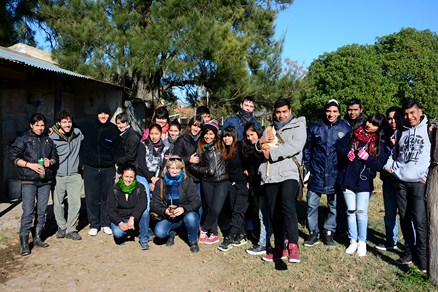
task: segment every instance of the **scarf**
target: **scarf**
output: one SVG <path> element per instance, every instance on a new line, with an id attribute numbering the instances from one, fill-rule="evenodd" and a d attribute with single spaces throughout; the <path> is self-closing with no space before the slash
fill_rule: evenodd
<path id="1" fill-rule="evenodd" d="M 375 147 L 375 143 L 377 140 L 377 135 L 374 131 L 374 133 L 367 133 L 363 125 L 361 125 L 354 130 L 352 140 L 352 145 L 354 149 L 358 149 L 360 143 L 366 143 L 365 147 L 368 147 L 367 151 L 370 155 L 374 153 Z"/>
<path id="2" fill-rule="evenodd" d="M 174 139 L 172 139 L 169 135 L 168 138 L 167 137 L 169 143 L 172 144 L 176 143 L 174 142 L 179 138 L 177 137 Z"/>
<path id="3" fill-rule="evenodd" d="M 196 135 L 192 135 L 190 132 L 190 137 L 192 138 L 194 142 L 197 142 L 199 138 L 201 133 L 200 132 Z"/>
<path id="4" fill-rule="evenodd" d="M 160 156 L 163 150 L 165 145 L 164 146 L 163 140 L 160 139 L 157 143 L 153 143 L 151 139 L 149 137 L 149 153 L 152 153 L 153 156 L 158 157 Z M 157 150 L 155 149 L 156 147 L 157 149 Z"/>
<path id="5" fill-rule="evenodd" d="M 212 151 L 214 150 L 214 146 L 213 141 L 212 143 L 204 144 L 204 149 L 207 151 Z"/>
<path id="6" fill-rule="evenodd" d="M 52 127 L 53 132 L 54 132 L 59 135 L 59 137 L 65 141 L 70 142 L 72 142 L 71 141 L 73 137 L 74 131 L 73 126 L 71 129 L 69 133 L 65 134 L 61 132 L 61 129 L 59 129 L 55 126 Z"/>
<path id="7" fill-rule="evenodd" d="M 244 126 L 249 122 L 250 122 L 253 117 L 253 113 L 252 112 L 248 112 L 244 110 L 241 108 L 237 114 L 237 115 L 239 118 L 240 123 Z"/>
<path id="8" fill-rule="evenodd" d="M 120 177 L 118 183 L 119 186 L 121 191 L 126 194 L 124 195 L 127 196 L 131 195 L 134 189 L 135 189 L 137 185 L 137 181 L 135 178 L 133 181 L 130 185 L 127 186 L 123 181 L 122 177 Z"/>
<path id="9" fill-rule="evenodd" d="M 294 117 L 292 114 L 289 119 L 282 123 L 278 121 L 274 120 L 274 126 L 276 130 L 279 130 L 291 121 Z"/>
<path id="10" fill-rule="evenodd" d="M 170 191 L 168 194 L 168 200 L 174 201 L 179 200 L 180 196 L 178 189 L 179 185 L 180 185 L 184 178 L 184 175 L 182 170 L 181 169 L 179 174 L 175 176 L 171 176 L 169 172 L 167 171 L 165 175 L 164 180 L 166 186 L 170 186 Z"/>

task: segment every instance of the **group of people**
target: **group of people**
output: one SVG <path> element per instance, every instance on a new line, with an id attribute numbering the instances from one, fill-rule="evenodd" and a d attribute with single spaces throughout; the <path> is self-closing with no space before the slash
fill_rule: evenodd
<path id="1" fill-rule="evenodd" d="M 368 206 L 377 172 L 382 174 L 385 211 L 386 242 L 376 248 L 387 250 L 396 249 L 398 240 L 397 209 L 403 234 L 405 251 L 399 263 L 408 264 L 414 260 L 421 270 L 426 270 L 427 227 L 424 196 L 431 149 L 427 119 L 416 101 L 406 101 L 401 108 L 391 107 L 384 116 L 378 113 L 365 118 L 360 100 L 354 98 L 348 102 L 346 118 L 341 120 L 341 105 L 334 98 L 326 102 L 320 116 L 311 120 L 307 130 L 305 118 L 293 116 L 289 99 L 279 99 L 273 104 L 273 124 L 263 129 L 254 116 L 255 103 L 253 97 L 245 97 L 236 115 L 227 119 L 221 129 L 206 106 L 200 106 L 183 131 L 178 121 L 171 121 L 166 107 L 156 108 L 151 124 L 141 136 L 131 128 L 127 114 L 117 114 L 116 125 L 110 122 L 111 109 L 104 103 L 96 109 L 97 117 L 74 121 L 71 111 L 61 110 L 49 136 L 45 132 L 46 120 L 41 114 L 33 114 L 29 122 L 30 130 L 14 142 L 10 152 L 11 162 L 17 166 L 22 184 L 23 210 L 20 232 L 21 255 L 30 255 L 29 236 L 35 209 L 37 213 L 34 246 L 48 247 L 41 235 L 45 221 L 45 213 L 52 184 L 55 217 L 58 227 L 56 238 L 82 239 L 76 228 L 81 201 L 80 194 L 83 179 L 89 225 L 88 236 L 96 236 L 99 231 L 113 236 L 116 244 L 124 244 L 127 238 L 138 234 L 141 249 L 148 250 L 152 230 L 156 238 L 165 240 L 167 246 L 173 246 L 176 234 L 186 239 L 191 252 L 200 252 L 198 243 L 219 244 L 219 226 L 224 236 L 218 247 L 222 252 L 247 243 L 246 227 L 253 225 L 255 244 L 246 250 L 251 255 L 262 255 L 265 262 L 286 259 L 292 263 L 300 262 L 296 200 L 303 182 L 300 173 L 303 168 L 310 173 L 307 188 L 307 222 L 310 236 L 303 242 L 306 248 L 318 244 L 321 237 L 327 246 L 335 246 L 333 235 L 337 232 L 347 231 L 350 242 L 345 252 L 365 257 L 367 249 Z M 322 194 L 327 194 L 328 214 L 321 233 L 318 224 L 318 210 Z M 66 199 L 68 204 L 67 218 L 63 207 Z M 269 242 L 273 233 L 274 246 Z"/>

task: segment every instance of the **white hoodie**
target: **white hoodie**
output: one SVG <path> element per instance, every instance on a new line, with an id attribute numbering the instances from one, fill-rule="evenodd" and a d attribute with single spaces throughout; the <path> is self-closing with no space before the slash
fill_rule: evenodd
<path id="1" fill-rule="evenodd" d="M 404 182 L 419 182 L 421 179 L 426 181 L 431 159 L 431 143 L 428 134 L 428 129 L 427 118 L 424 114 L 421 118 L 421 122 L 415 127 L 409 127 L 404 125 L 402 131 L 397 131 L 396 136 L 401 134 L 401 136 L 396 138 L 397 144 L 384 167 L 386 170 L 391 169 L 394 176 L 398 179 Z"/>

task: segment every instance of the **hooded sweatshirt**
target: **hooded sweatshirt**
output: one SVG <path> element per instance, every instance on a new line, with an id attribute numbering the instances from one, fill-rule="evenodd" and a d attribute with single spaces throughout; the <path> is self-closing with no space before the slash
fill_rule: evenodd
<path id="1" fill-rule="evenodd" d="M 385 170 L 391 169 L 394 176 L 398 179 L 404 182 L 419 182 L 421 179 L 426 181 L 431 158 L 431 143 L 428 134 L 428 129 L 427 118 L 424 114 L 421 118 L 421 122 L 415 127 L 411 127 L 404 125 L 401 131 L 399 129 L 395 134 L 397 143 L 393 150 L 392 154 L 384 167 Z"/>

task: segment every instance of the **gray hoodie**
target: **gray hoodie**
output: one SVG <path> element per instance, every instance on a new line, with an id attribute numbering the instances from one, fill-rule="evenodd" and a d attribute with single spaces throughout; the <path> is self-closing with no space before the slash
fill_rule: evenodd
<path id="1" fill-rule="evenodd" d="M 307 136 L 306 129 L 306 122 L 305 117 L 301 117 L 297 118 L 294 118 L 287 124 L 277 131 L 284 142 L 276 147 L 270 149 L 269 171 L 269 175 L 266 173 L 268 161 L 266 160 L 260 165 L 259 170 L 261 177 L 262 184 L 271 183 L 277 183 L 292 179 L 299 181 L 299 174 L 298 169 L 292 157 L 296 157 L 301 164 L 302 157 L 302 151 L 305 145 Z"/>
<path id="2" fill-rule="evenodd" d="M 419 124 L 415 127 L 409 127 L 404 125 L 402 131 L 397 131 L 396 134 L 397 145 L 394 147 L 393 151 L 384 167 L 385 171 L 391 169 L 394 176 L 398 179 L 404 182 L 419 182 L 421 179 L 426 181 L 431 159 L 431 143 L 428 134 L 427 116 L 423 115 Z M 398 138 L 397 136 L 401 134 Z"/>
<path id="3" fill-rule="evenodd" d="M 81 131 L 77 128 L 73 128 L 72 132 L 72 136 L 67 142 L 66 137 L 64 137 L 55 132 L 50 136 L 54 142 L 59 156 L 59 168 L 57 172 L 56 176 L 67 176 L 78 173 L 79 167 L 79 153 L 82 141 L 84 137 Z"/>

